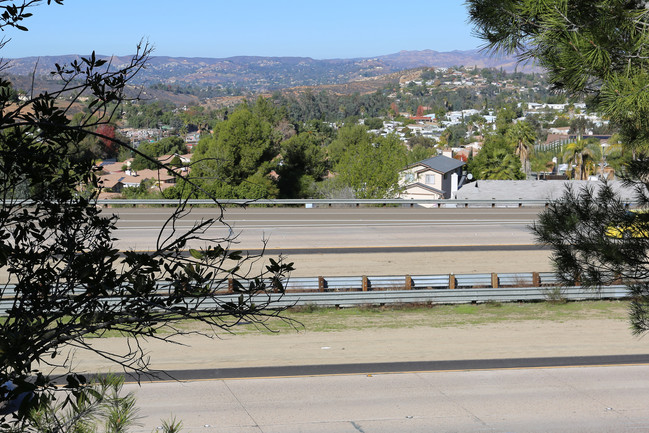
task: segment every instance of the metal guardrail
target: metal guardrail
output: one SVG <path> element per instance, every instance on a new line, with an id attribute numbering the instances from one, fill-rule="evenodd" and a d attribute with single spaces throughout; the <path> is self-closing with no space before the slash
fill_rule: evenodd
<path id="1" fill-rule="evenodd" d="M 285 292 L 290 293 L 361 291 L 394 290 L 457 289 L 463 288 L 480 289 L 490 288 L 491 289 L 507 287 L 559 287 L 559 281 L 555 273 L 549 272 L 530 272 L 524 273 L 458 274 L 379 276 L 291 277 L 285 281 Z M 215 292 L 227 293 L 232 290 L 234 283 L 233 279 L 228 279 L 212 287 Z M 4 298 L 13 298 L 15 295 L 14 286 L 5 284 L 2 291 Z M 170 286 L 169 282 L 158 282 L 159 294 L 165 294 Z M 237 279 L 238 283 L 243 287 L 248 287 L 251 281 L 243 279 Z"/>
<path id="2" fill-rule="evenodd" d="M 276 293 L 269 296 L 277 307 L 302 306 L 310 306 L 335 307 L 366 305 L 401 304 L 409 303 L 420 304 L 459 304 L 497 302 L 540 301 L 560 298 L 572 300 L 622 299 L 629 296 L 626 285 L 604 287 L 600 291 L 586 289 L 582 287 L 566 287 L 555 290 L 544 287 L 517 287 L 493 289 L 432 289 L 407 291 L 399 290 L 359 292 L 343 292 L 287 293 L 282 296 Z"/>
<path id="3" fill-rule="evenodd" d="M 464 207 L 470 205 L 482 205 L 482 206 L 494 204 L 504 205 L 519 204 L 542 206 L 549 202 L 548 200 L 524 200 L 520 199 L 502 200 L 462 200 L 440 199 L 330 199 L 265 199 L 255 200 L 233 199 L 219 199 L 217 203 L 228 205 L 259 205 L 276 206 L 295 205 L 308 207 L 309 206 L 352 205 L 356 206 L 365 205 L 403 205 L 407 206 L 420 205 L 429 205 L 446 206 L 451 205 Z M 178 204 L 178 200 L 148 199 L 130 200 L 106 199 L 104 200 L 98 200 L 98 204 L 107 206 L 122 205 L 132 206 L 143 205 L 167 205 L 174 206 Z M 211 200 L 192 199 L 187 201 L 188 204 L 195 205 L 214 205 L 215 201 Z"/>
<path id="4" fill-rule="evenodd" d="M 595 290 L 582 287 L 560 287 L 555 273 L 517 273 L 497 274 L 481 274 L 405 276 L 351 277 L 299 277 L 288 279 L 285 294 L 276 293 L 262 294 L 252 297 L 251 302 L 260 303 L 271 301 L 275 307 L 303 306 L 307 305 L 326 306 L 377 305 L 403 303 L 444 304 L 531 301 L 539 301 L 558 298 L 570 300 L 601 299 L 620 299 L 629 297 L 628 288 L 624 285 L 612 285 Z M 219 293 L 214 300 L 200 298 L 201 307 L 212 308 L 229 301 L 236 302 L 240 295 L 228 292 L 232 283 L 224 282 L 221 286 L 213 288 Z M 12 286 L 6 286 L 0 304 L 0 316 L 12 307 L 15 294 Z M 168 285 L 160 283 L 160 290 L 162 294 Z M 107 297 L 106 300 L 117 303 L 120 299 Z M 239 280 L 244 286 L 248 282 Z M 191 297 L 186 300 L 191 303 Z"/>
<path id="5" fill-rule="evenodd" d="M 259 205 L 264 206 L 299 206 L 308 208 L 319 207 L 345 206 L 350 207 L 377 206 L 387 206 L 414 207 L 418 206 L 444 208 L 472 208 L 477 207 L 484 208 L 489 207 L 493 208 L 520 207 L 546 207 L 555 200 L 538 200 L 513 198 L 511 199 L 370 199 L 262 199 L 258 200 L 236 199 L 225 199 L 211 200 L 195 199 L 187 200 L 186 203 L 193 206 L 216 206 L 220 205 L 247 206 Z M 96 205 L 108 207 L 118 207 L 175 206 L 179 205 L 179 200 L 159 199 L 101 199 L 96 201 Z M 14 205 L 29 206 L 33 203 L 29 200 L 16 200 L 8 203 Z M 629 208 L 638 204 L 634 201 L 628 200 L 622 203 Z"/>
<path id="6" fill-rule="evenodd" d="M 257 200 L 227 199 L 219 199 L 218 203 L 222 205 L 249 205 L 282 206 L 320 207 L 327 206 L 350 206 L 354 207 L 384 205 L 398 205 L 405 207 L 425 206 L 455 208 L 486 207 L 500 208 L 505 207 L 539 207 L 548 206 L 552 200 L 529 200 L 518 198 L 511 199 L 485 199 L 481 200 L 473 199 L 469 200 L 455 199 L 325 199 L 279 199 Z M 178 200 L 147 199 L 131 200 L 103 199 L 97 201 L 97 204 L 109 207 L 114 206 L 145 206 L 149 205 L 160 206 L 178 206 Z M 216 206 L 215 202 L 211 200 L 203 200 L 195 199 L 186 202 L 191 205 Z M 626 206 L 633 205 L 635 202 L 627 201 Z"/>
<path id="7" fill-rule="evenodd" d="M 284 294 L 275 293 L 253 296 L 249 301 L 259 304 L 270 301 L 275 308 L 282 308 L 296 306 L 340 307 L 351 306 L 399 304 L 460 304 L 498 302 L 525 302 L 563 299 L 575 301 L 580 300 L 619 299 L 629 298 L 628 288 L 622 285 L 604 287 L 599 290 L 586 289 L 582 287 L 565 287 L 559 288 L 537 287 L 514 287 L 493 289 L 489 288 L 477 289 L 442 289 L 367 291 L 325 292 L 288 292 Z M 201 299 L 199 308 L 209 309 L 217 308 L 227 302 L 237 302 L 240 294 L 221 294 L 216 299 Z M 13 306 L 13 299 L 1 299 L 0 304 L 0 316 Z M 118 298 L 106 298 L 110 302 L 119 302 Z M 191 305 L 193 300 L 188 299 L 186 304 Z"/>
<path id="8" fill-rule="evenodd" d="M 290 278 L 286 283 L 286 292 L 333 291 L 346 291 L 395 290 L 403 290 L 477 288 L 521 287 L 534 286 L 555 286 L 559 283 L 557 277 L 554 273 L 548 272 L 539 273 L 533 272 L 529 273 L 493 273 L 471 274 L 459 274 L 380 276 L 310 277 Z M 247 281 L 240 280 L 241 285 L 247 286 Z"/>

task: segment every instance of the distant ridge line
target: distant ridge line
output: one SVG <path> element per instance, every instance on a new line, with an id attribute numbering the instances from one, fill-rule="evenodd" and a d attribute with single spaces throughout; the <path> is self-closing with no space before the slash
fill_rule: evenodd
<path id="1" fill-rule="evenodd" d="M 315 59 L 308 57 L 235 56 L 224 58 L 152 56 L 147 67 L 137 75 L 134 84 L 152 84 L 157 83 L 178 85 L 217 86 L 243 88 L 255 92 L 262 92 L 302 86 L 316 86 L 347 83 L 386 75 L 406 70 L 424 67 L 449 67 L 458 66 L 502 69 L 509 72 L 517 70 L 531 70 L 525 66 L 521 67 L 515 58 L 510 56 L 493 57 L 477 49 L 460 51 L 440 52 L 432 50 L 404 50 L 397 53 L 370 57 L 343 59 Z M 6 59 L 8 67 L 4 74 L 19 76 L 30 76 L 34 71 L 40 77 L 48 77 L 55 64 L 67 64 L 87 55 L 70 54 L 66 55 Z M 114 68 L 126 67 L 130 62 L 132 56 L 113 56 L 99 55 L 100 59 L 110 59 Z"/>

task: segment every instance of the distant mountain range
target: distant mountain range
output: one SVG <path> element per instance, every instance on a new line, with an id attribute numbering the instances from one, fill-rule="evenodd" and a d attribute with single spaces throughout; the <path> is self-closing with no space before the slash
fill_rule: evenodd
<path id="1" fill-rule="evenodd" d="M 501 68 L 512 72 L 518 65 L 513 57 L 492 57 L 478 50 L 442 52 L 424 50 L 422 51 L 402 51 L 398 53 L 369 58 L 319 60 L 303 57 L 265 57 L 243 56 L 224 58 L 192 58 L 157 56 L 151 57 L 147 68 L 139 73 L 137 79 L 139 84 L 150 84 L 159 83 L 183 86 L 195 85 L 240 88 L 255 92 L 261 92 L 299 86 L 309 86 L 345 83 L 419 67 L 448 67 L 455 66 Z M 66 64 L 78 59 L 79 55 L 29 57 L 14 59 L 7 59 L 9 67 L 4 73 L 16 76 L 28 76 L 35 72 L 38 77 L 46 77 L 54 68 L 54 64 Z M 127 66 L 131 58 L 127 56 L 115 56 L 110 60 L 115 67 Z M 97 56 L 108 60 L 108 56 Z"/>

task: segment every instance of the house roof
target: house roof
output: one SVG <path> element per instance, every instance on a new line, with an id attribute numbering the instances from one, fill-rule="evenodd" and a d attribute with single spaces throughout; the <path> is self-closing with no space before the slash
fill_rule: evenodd
<path id="1" fill-rule="evenodd" d="M 493 199 L 502 200 L 518 199 L 527 200 L 556 200 L 561 198 L 565 192 L 568 185 L 572 186 L 577 191 L 585 186 L 598 190 L 602 182 L 588 181 L 578 181 L 572 180 L 568 181 L 552 180 L 478 180 L 478 181 L 466 184 L 458 190 L 457 198 L 464 200 L 474 199 L 479 200 L 489 200 Z M 617 194 L 624 200 L 633 200 L 635 196 L 633 188 L 625 187 L 622 181 L 610 181 L 609 183 Z"/>
<path id="2" fill-rule="evenodd" d="M 142 180 L 153 178 L 163 189 L 171 186 L 168 182 L 174 179 L 174 176 L 169 174 L 166 170 L 157 170 L 145 169 L 137 172 L 137 176 L 128 175 L 124 172 L 115 172 L 99 176 L 102 186 L 106 188 L 114 188 L 119 183 L 130 186 L 135 185 L 139 185 Z"/>
<path id="3" fill-rule="evenodd" d="M 441 155 L 434 157 L 423 160 L 413 164 L 409 167 L 413 167 L 419 165 L 423 165 L 441 173 L 446 173 L 454 170 L 465 165 L 465 163 L 461 161 Z"/>

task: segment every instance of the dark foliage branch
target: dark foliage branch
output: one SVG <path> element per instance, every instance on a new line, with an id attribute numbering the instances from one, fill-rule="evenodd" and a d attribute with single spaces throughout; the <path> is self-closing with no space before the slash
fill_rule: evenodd
<path id="1" fill-rule="evenodd" d="M 549 0 L 541 2 L 534 0 L 467 0 L 470 19 L 475 26 L 475 34 L 485 41 L 485 49 L 492 52 L 504 52 L 517 55 L 521 62 L 533 62 L 544 68 L 554 91 L 585 97 L 614 123 L 619 126 L 628 148 L 647 152 L 649 146 L 649 11 L 644 0 L 599 0 L 595 1 L 575 0 Z"/>
<path id="2" fill-rule="evenodd" d="M 264 327 L 269 319 L 279 316 L 282 310 L 273 308 L 271 293 L 281 293 L 292 265 L 270 259 L 261 272 L 261 256 L 250 256 L 236 250 L 236 236 L 211 236 L 212 229 L 224 227 L 232 233 L 222 219 L 222 213 L 216 218 L 196 222 L 190 230 L 179 230 L 177 223 L 190 214 L 191 208 L 182 200 L 162 228 L 154 250 L 149 252 L 120 251 L 114 246 L 116 217 L 104 215 L 95 202 L 101 189 L 94 161 L 78 154 L 78 144 L 89 135 L 101 136 L 129 149 L 128 144 L 97 133 L 97 126 L 109 123 L 119 104 L 126 99 L 124 92 L 130 80 L 146 63 L 151 48 L 144 44 L 125 68 L 118 70 L 92 55 L 70 65 L 57 65 L 56 73 L 64 82 L 59 92 L 40 94 L 18 105 L 12 104 L 9 81 L 0 79 L 0 268 L 7 276 L 7 284 L 0 286 L 3 310 L 0 319 L 0 387 L 7 402 L 27 392 L 33 397 L 24 399 L 19 410 L 3 421 L 1 429 L 20 427 L 28 431 L 29 410 L 54 399 L 55 389 L 49 371 L 55 367 L 72 369 L 72 348 L 90 350 L 130 371 L 142 372 L 148 369 L 148 361 L 140 339 L 150 338 L 168 341 L 188 332 L 177 326 L 180 321 L 194 320 L 205 324 L 207 329 L 226 331 L 243 320 Z M 91 111 L 79 125 L 72 125 L 68 117 L 71 104 L 58 102 L 71 92 L 75 94 L 87 93 L 93 96 Z M 129 346 L 123 354 L 96 349 L 86 337 L 103 335 L 115 331 L 129 339 Z M 65 391 L 70 399 L 84 391 L 84 377 L 70 374 Z M 28 16 L 24 9 L 11 9 L 0 3 L 9 16 L 0 15 L 0 27 Z M 160 169 L 174 173 L 188 189 L 197 186 L 167 165 L 152 159 Z M 222 289 L 229 285 L 237 296 L 224 298 Z M 26 8 L 39 2 L 24 2 Z"/>
<path id="3" fill-rule="evenodd" d="M 580 190 L 568 189 L 561 199 L 551 203 L 550 207 L 540 214 L 539 220 L 532 228 L 538 242 L 552 248 L 552 262 L 561 282 L 566 285 L 579 285 L 596 290 L 603 286 L 613 284 L 624 284 L 628 286 L 632 300 L 630 311 L 630 321 L 633 332 L 637 334 L 649 331 L 649 238 L 645 236 L 634 236 L 631 231 L 623 228 L 636 227 L 649 227 L 649 213 L 630 213 L 609 184 L 604 183 L 595 187 L 585 188 Z M 621 227 L 620 238 L 610 231 Z"/>
<path id="4" fill-rule="evenodd" d="M 635 199 L 644 210 L 649 206 L 649 113 L 649 10 L 645 0 L 467 0 L 470 21 L 475 25 L 475 33 L 486 42 L 486 50 L 517 54 L 520 61 L 533 61 L 546 69 L 549 80 L 555 91 L 587 97 L 592 107 L 598 109 L 620 128 L 625 150 L 633 155 L 633 160 L 626 169 L 626 186 L 635 190 Z M 595 288 L 617 281 L 629 285 L 633 301 L 630 313 L 632 327 L 635 333 L 649 332 L 649 236 L 632 236 L 632 230 L 621 230 L 627 235 L 618 240 L 609 230 L 619 227 L 649 227 L 649 215 L 645 212 L 630 214 L 609 184 L 577 191 L 571 188 L 544 212 L 533 228 L 539 242 L 552 247 L 554 267 L 565 284 L 580 284 Z"/>

